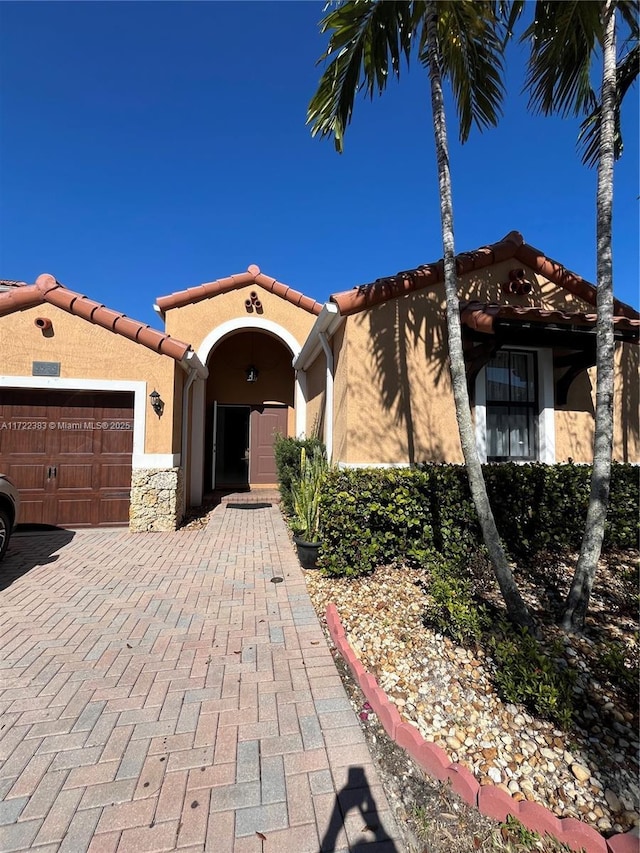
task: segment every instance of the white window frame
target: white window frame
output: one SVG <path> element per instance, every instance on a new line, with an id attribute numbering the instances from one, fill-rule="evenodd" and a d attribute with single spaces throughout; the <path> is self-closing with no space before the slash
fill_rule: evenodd
<path id="1" fill-rule="evenodd" d="M 536 461 L 547 464 L 556 463 L 555 444 L 555 421 L 553 356 L 552 349 L 513 345 L 502 347 L 500 351 L 523 351 L 532 352 L 537 355 L 538 379 L 538 391 L 540 407 L 537 423 L 537 446 Z M 487 463 L 487 412 L 486 389 L 486 367 L 482 367 L 477 376 L 475 388 L 475 420 L 476 444 L 481 463 Z"/>

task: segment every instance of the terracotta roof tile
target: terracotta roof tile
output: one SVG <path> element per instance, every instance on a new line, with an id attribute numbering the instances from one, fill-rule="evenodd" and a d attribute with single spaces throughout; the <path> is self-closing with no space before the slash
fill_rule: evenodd
<path id="1" fill-rule="evenodd" d="M 0 293 L 0 317 L 38 305 L 48 303 L 138 343 L 156 352 L 167 355 L 181 362 L 191 350 L 191 346 L 176 339 L 147 325 L 131 319 L 63 286 L 52 275 L 42 274 L 33 285 L 21 283 L 16 287 Z"/>
<path id="2" fill-rule="evenodd" d="M 531 323 L 586 327 L 593 328 L 597 320 L 597 315 L 593 313 L 552 310 L 530 307 L 521 307 L 491 303 L 471 302 L 461 304 L 461 320 L 463 324 L 475 330 L 489 334 L 494 334 L 496 321 L 517 321 Z M 617 314 L 614 318 L 614 327 L 621 332 L 630 332 L 633 339 L 637 344 L 640 337 L 640 318 L 631 318 Z"/>
<path id="3" fill-rule="evenodd" d="M 517 259 L 559 286 L 592 305 L 596 306 L 596 289 L 594 285 L 545 256 L 543 252 L 525 243 L 521 234 L 513 230 L 500 241 L 456 256 L 456 268 L 459 276 L 512 258 Z M 434 263 L 423 265 L 411 270 L 401 272 L 394 276 L 378 279 L 370 284 L 358 286 L 351 290 L 333 294 L 330 298 L 338 307 L 341 315 L 348 316 L 400 296 L 435 285 L 444 280 L 443 260 Z M 634 308 L 614 299 L 614 308 L 616 315 L 636 320 L 640 316 Z"/>
<path id="4" fill-rule="evenodd" d="M 295 290 L 273 278 L 262 273 L 257 265 L 252 264 L 248 268 L 247 272 L 233 275 L 157 298 L 156 305 L 163 313 L 171 309 L 198 302 L 217 295 L 241 288 L 249 284 L 254 284 L 302 308 L 306 311 L 316 315 L 320 313 L 322 305 L 316 301 Z"/>

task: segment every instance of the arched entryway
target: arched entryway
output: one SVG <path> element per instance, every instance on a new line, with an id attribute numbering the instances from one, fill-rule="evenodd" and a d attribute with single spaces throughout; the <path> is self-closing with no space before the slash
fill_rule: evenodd
<path id="1" fill-rule="evenodd" d="M 258 328 L 245 328 L 230 332 L 214 344 L 207 361 L 209 375 L 206 385 L 205 410 L 204 491 L 216 489 L 238 489 L 276 484 L 276 477 L 273 445 L 275 433 L 290 434 L 295 431 L 295 372 L 292 366 L 293 353 L 290 348 L 272 332 Z"/>

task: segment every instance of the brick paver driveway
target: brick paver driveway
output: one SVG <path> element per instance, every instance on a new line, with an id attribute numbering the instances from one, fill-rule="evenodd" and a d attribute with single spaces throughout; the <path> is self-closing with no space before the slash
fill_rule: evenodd
<path id="1" fill-rule="evenodd" d="M 368 751 L 308 596 L 278 508 L 242 509 L 222 506 L 215 511 L 207 529 L 166 534 L 130 534 L 123 530 L 28 532 L 16 535 L 1 570 L 2 666 L 0 685 L 0 847 L 1 851 L 180 851 L 316 853 L 320 850 L 402 851 L 402 846 Z"/>

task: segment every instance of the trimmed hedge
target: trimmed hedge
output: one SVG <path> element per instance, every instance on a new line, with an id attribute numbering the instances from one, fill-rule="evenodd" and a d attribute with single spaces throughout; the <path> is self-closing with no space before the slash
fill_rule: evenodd
<path id="1" fill-rule="evenodd" d="M 372 571 L 377 565 L 388 564 L 398 559 L 423 561 L 436 553 L 458 563 L 481 546 L 482 540 L 464 465 L 424 465 L 417 469 L 372 469 L 332 470 L 327 475 L 321 500 L 320 519 L 324 537 L 319 564 L 332 574 L 355 575 Z M 567 464 L 552 465 L 507 463 L 484 465 L 486 482 L 497 525 L 508 553 L 515 559 L 529 558 L 541 550 L 577 550 L 580 546 L 589 493 L 590 466 Z M 605 549 L 637 547 L 639 532 L 638 512 L 639 500 L 638 467 L 630 465 L 613 464 L 610 501 L 604 544 Z"/>

